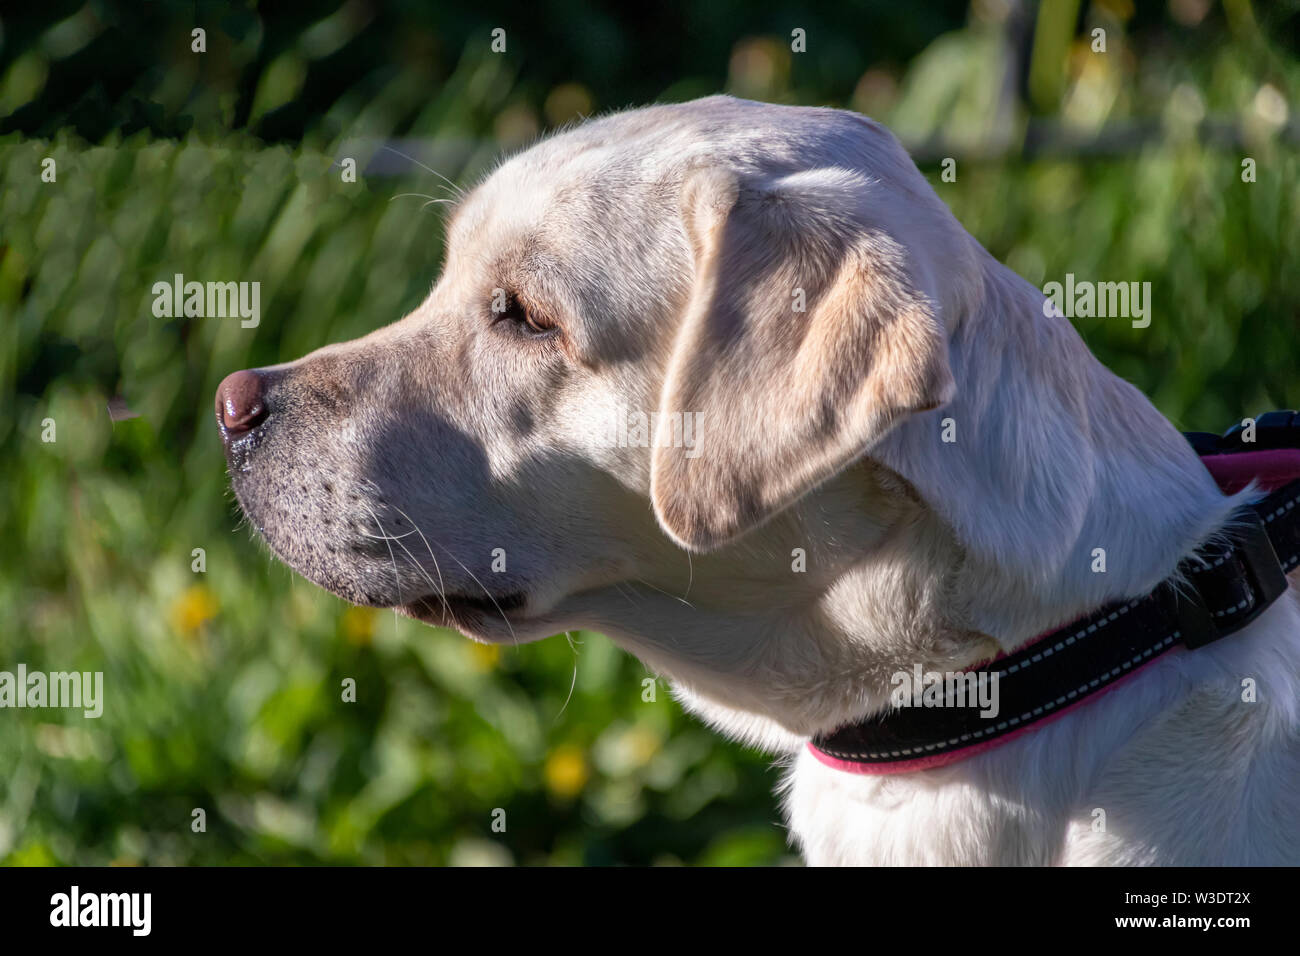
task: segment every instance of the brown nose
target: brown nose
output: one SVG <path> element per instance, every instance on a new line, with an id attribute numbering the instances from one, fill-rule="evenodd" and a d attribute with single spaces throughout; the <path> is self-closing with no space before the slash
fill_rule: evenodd
<path id="1" fill-rule="evenodd" d="M 228 436 L 234 436 L 251 430 L 267 417 L 267 409 L 264 397 L 262 377 L 254 370 L 240 370 L 226 377 L 219 385 L 216 395 L 216 413 Z"/>

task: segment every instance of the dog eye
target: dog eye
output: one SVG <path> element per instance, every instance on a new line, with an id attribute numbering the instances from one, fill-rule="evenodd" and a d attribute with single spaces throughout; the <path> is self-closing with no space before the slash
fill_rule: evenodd
<path id="1" fill-rule="evenodd" d="M 547 319 L 526 306 L 516 296 L 511 295 L 507 301 L 506 308 L 500 315 L 500 319 L 505 319 L 514 323 L 527 334 L 537 336 L 545 335 L 555 330 L 556 326 Z"/>

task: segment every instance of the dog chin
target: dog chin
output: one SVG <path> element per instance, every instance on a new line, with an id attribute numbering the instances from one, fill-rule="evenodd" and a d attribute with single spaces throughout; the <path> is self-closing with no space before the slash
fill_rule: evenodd
<path id="1" fill-rule="evenodd" d="M 522 643 L 541 639 L 549 635 L 551 631 L 538 631 L 536 625 L 541 622 L 528 616 L 528 596 L 519 592 L 500 596 L 431 595 L 394 607 L 397 613 L 432 626 L 451 628 L 472 639 L 487 643 L 507 642 Z"/>

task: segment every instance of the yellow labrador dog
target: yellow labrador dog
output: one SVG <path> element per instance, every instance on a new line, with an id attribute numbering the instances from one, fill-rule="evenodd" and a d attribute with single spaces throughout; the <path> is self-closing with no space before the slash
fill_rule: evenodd
<path id="1" fill-rule="evenodd" d="M 1300 863 L 1300 605 L 1287 593 L 1231 637 L 1194 650 L 1160 648 L 1115 688 L 1010 734 L 945 760 L 871 768 L 870 754 L 808 742 L 900 709 L 900 675 L 963 674 L 1100 608 L 1149 593 L 1228 523 L 1245 498 L 1224 496 L 1183 437 L 1132 387 L 1104 369 L 1039 291 L 994 260 L 956 221 L 888 130 L 852 112 L 712 98 L 606 116 L 545 140 L 501 165 L 451 213 L 444 271 L 424 304 L 396 324 L 283 365 L 234 373 L 220 385 L 216 411 L 238 502 L 274 552 L 304 577 L 354 603 L 383 607 L 490 642 L 532 641 L 576 627 L 599 630 L 670 680 L 682 704 L 728 736 L 788 757 L 785 809 L 800 850 L 814 864 L 1167 864 Z M 920 744 L 874 754 L 887 760 L 926 752 Z"/>

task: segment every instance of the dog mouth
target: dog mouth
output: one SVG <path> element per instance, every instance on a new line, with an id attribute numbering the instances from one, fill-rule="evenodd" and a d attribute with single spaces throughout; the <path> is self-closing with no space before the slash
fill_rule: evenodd
<path id="1" fill-rule="evenodd" d="M 402 615 L 436 626 L 472 626 L 489 617 L 498 617 L 509 620 L 512 613 L 524 609 L 527 603 L 527 595 L 523 592 L 512 592 L 500 595 L 485 594 L 480 595 L 442 594 L 429 594 L 410 602 L 398 605 L 393 609 Z"/>

